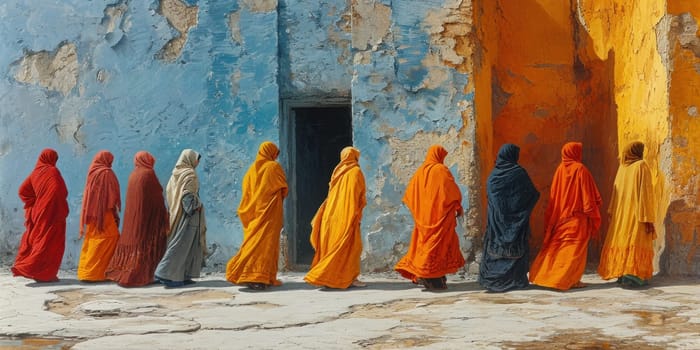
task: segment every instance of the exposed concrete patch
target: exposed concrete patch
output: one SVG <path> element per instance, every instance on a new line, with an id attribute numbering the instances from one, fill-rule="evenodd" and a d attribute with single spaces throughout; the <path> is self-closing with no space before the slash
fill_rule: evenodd
<path id="1" fill-rule="evenodd" d="M 106 36 L 109 41 L 109 34 L 114 32 L 119 29 L 125 31 L 129 28 L 125 28 L 125 15 L 128 10 L 128 5 L 126 0 L 121 0 L 116 3 L 107 6 L 104 11 L 104 16 L 102 19 L 101 23 L 105 28 L 107 34 Z"/>
<path id="2" fill-rule="evenodd" d="M 76 45 L 69 42 L 62 42 L 55 51 L 51 52 L 45 51 L 34 52 L 30 51 L 26 52 L 23 58 L 17 62 L 18 66 L 17 70 L 15 74 L 15 79 L 19 82 L 30 84 L 37 84 L 49 90 L 61 92 L 65 96 L 76 86 L 78 78 L 78 59 Z"/>
<path id="3" fill-rule="evenodd" d="M 338 57 L 337 62 L 342 65 L 350 65 L 352 57 L 351 48 L 351 40 L 347 38 L 347 34 L 352 32 L 352 12 L 349 6 L 342 10 L 340 14 L 337 15 L 338 19 L 333 25 L 328 27 L 327 33 L 329 42 L 333 43 L 342 49 L 342 53 Z M 331 16 L 336 14 L 330 13 Z"/>
<path id="4" fill-rule="evenodd" d="M 557 350 L 561 349 L 576 350 L 608 349 L 623 350 L 661 350 L 666 348 L 663 344 L 653 345 L 641 339 L 637 340 L 621 339 L 615 338 L 601 333 L 600 330 L 593 328 L 585 329 L 574 329 L 567 331 L 559 331 L 554 335 L 543 339 L 531 341 L 517 342 L 510 341 L 499 343 L 506 348 L 524 350 Z"/>
<path id="5" fill-rule="evenodd" d="M 382 43 L 389 32 L 391 24 L 391 7 L 374 1 L 356 0 L 352 0 L 352 27 L 358 29 L 353 31 L 352 40 L 352 47 L 363 51 L 369 48 L 375 47 Z"/>
<path id="6" fill-rule="evenodd" d="M 108 292 L 97 293 L 86 289 L 73 289 L 55 292 L 57 298 L 45 302 L 46 310 L 71 318 L 79 319 L 87 316 L 104 318 L 109 317 L 135 317 L 146 314 L 150 316 L 156 315 L 161 316 L 167 315 L 170 311 L 215 304 L 220 305 L 230 305 L 234 297 L 231 293 L 214 290 L 193 290 L 185 291 L 172 295 L 150 295 Z"/>
<path id="7" fill-rule="evenodd" d="M 228 23 L 231 35 L 231 39 L 237 44 L 241 44 L 243 43 L 239 24 L 240 20 L 240 11 L 234 11 L 229 14 L 228 19 Z"/>
<path id="8" fill-rule="evenodd" d="M 463 0 L 449 0 L 439 9 L 429 11 L 424 22 L 430 37 L 431 49 L 428 55 L 435 55 L 446 65 L 454 68 L 461 73 L 471 73 L 472 67 L 473 43 L 471 39 L 473 27 L 472 20 L 473 16 L 471 2 Z"/>
<path id="9" fill-rule="evenodd" d="M 252 12 L 270 12 L 276 10 L 278 4 L 277 0 L 241 0 L 241 4 L 247 8 Z"/>
<path id="10" fill-rule="evenodd" d="M 199 7 L 195 5 L 189 6 L 180 0 L 160 0 L 159 11 L 168 21 L 171 26 L 179 32 L 179 34 L 166 43 L 164 47 L 157 53 L 157 58 L 166 61 L 175 61 L 181 54 L 183 48 L 187 40 L 189 29 L 197 25 Z"/>

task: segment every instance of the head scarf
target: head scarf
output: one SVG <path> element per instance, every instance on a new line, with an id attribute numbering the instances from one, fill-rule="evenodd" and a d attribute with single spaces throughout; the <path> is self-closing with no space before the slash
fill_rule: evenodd
<path id="1" fill-rule="evenodd" d="M 42 150 L 36 164 L 35 168 L 37 168 L 47 166 L 55 166 L 57 162 L 58 158 L 58 155 L 56 151 L 52 149 L 48 148 L 47 148 L 43 150 Z"/>
<path id="2" fill-rule="evenodd" d="M 120 209 L 121 205 L 119 184 L 116 176 L 111 168 L 114 157 L 109 151 L 100 151 L 95 156 L 89 168 L 83 198 L 80 226 L 80 235 L 82 236 L 86 225 L 90 223 L 96 224 L 100 232 L 104 229 L 104 214 L 107 210 L 114 209 L 116 216 Z"/>
<path id="3" fill-rule="evenodd" d="M 340 154 L 340 161 L 333 171 L 329 185 L 331 187 L 336 184 L 339 179 L 348 171 L 353 168 L 359 166 L 359 160 L 360 152 L 358 149 L 351 146 L 348 146 L 343 149 Z"/>
<path id="4" fill-rule="evenodd" d="M 134 160 L 134 164 L 136 167 L 140 167 L 149 169 L 153 169 L 155 162 L 155 158 L 149 153 L 145 151 L 140 151 L 135 154 Z"/>
<path id="5" fill-rule="evenodd" d="M 643 159 L 644 149 L 644 143 L 637 141 L 631 143 L 626 146 L 623 152 L 623 164 L 628 165 Z"/>

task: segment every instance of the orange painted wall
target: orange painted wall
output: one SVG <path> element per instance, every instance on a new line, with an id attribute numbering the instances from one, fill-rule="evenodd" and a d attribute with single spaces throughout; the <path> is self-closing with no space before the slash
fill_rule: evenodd
<path id="1" fill-rule="evenodd" d="M 591 168 L 601 168 L 593 154 L 597 147 L 598 121 L 605 116 L 599 113 L 589 114 L 578 100 L 581 88 L 578 84 L 575 69 L 577 50 L 574 38 L 575 30 L 570 3 L 559 0 L 488 1 L 484 0 L 482 5 L 481 22 L 477 21 L 479 37 L 489 53 L 481 57 L 490 65 L 482 64 L 481 71 L 477 70 L 477 113 L 488 113 L 491 120 L 491 129 L 485 127 L 478 131 L 479 135 L 488 134 L 490 148 L 484 156 L 484 177 L 492 170 L 494 157 L 502 143 L 514 143 L 521 147 L 520 163 L 526 168 L 541 194 L 541 198 L 533 213 L 532 223 L 533 235 L 531 243 L 535 255 L 542 239 L 544 210 L 548 202 L 549 188 L 553 173 L 560 161 L 560 148 L 568 141 L 583 141 L 585 150 L 584 161 L 591 164 Z M 478 92 L 489 87 L 490 101 L 484 101 Z M 485 120 L 481 114 L 478 120 Z"/>

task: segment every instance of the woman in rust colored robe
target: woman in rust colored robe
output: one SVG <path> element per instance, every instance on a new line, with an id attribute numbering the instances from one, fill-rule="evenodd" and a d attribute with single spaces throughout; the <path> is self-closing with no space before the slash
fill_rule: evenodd
<path id="1" fill-rule="evenodd" d="M 462 216 L 463 210 L 461 203 L 461 193 L 450 171 L 443 163 L 448 152 L 441 146 L 433 145 L 429 149 L 424 162 L 410 181 L 403 199 L 411 213 L 415 222 L 412 238 L 408 252 L 398 263 L 395 268 L 402 276 L 424 286 L 429 290 L 447 289 L 445 274 L 457 272 L 464 265 L 465 261 L 460 250 L 459 239 L 455 230 L 458 216 Z"/>
<path id="2" fill-rule="evenodd" d="M 100 281 L 105 280 L 105 271 L 111 260 L 119 238 L 119 214 L 121 209 L 120 190 L 118 180 L 111 167 L 114 157 L 109 151 L 100 151 L 95 156 L 89 168 L 83 198 L 79 237 L 84 238 L 78 266 L 77 276 L 80 281 Z"/>
<path id="3" fill-rule="evenodd" d="M 344 289 L 352 286 L 364 288 L 365 284 L 357 279 L 360 273 L 360 259 L 362 251 L 362 238 L 360 232 L 360 226 L 362 215 L 362 211 L 366 204 L 365 194 L 366 190 L 364 177 L 358 162 L 360 153 L 355 147 L 345 147 L 341 152 L 341 160 L 334 170 L 329 185 L 329 190 L 327 198 L 320 206 L 312 221 L 311 245 L 316 250 L 310 269 L 304 280 L 313 285 Z"/>
<path id="4" fill-rule="evenodd" d="M 19 189 L 19 196 L 24 203 L 26 230 L 22 237 L 16 258 L 11 270 L 14 276 L 21 276 L 41 282 L 47 282 L 58 281 L 57 274 L 64 254 L 65 240 L 66 218 L 69 212 L 67 200 L 67 189 L 60 172 L 55 165 L 58 159 L 58 153 L 52 149 L 44 149 L 41 153 L 34 169 L 27 179 L 22 183 Z"/>
<path id="5" fill-rule="evenodd" d="M 582 144 L 578 142 L 571 142 L 564 145 L 562 149 L 562 161 L 555 172 L 550 190 L 550 194 L 548 206 L 545 212 L 545 232 L 542 247 L 530 268 L 529 281 L 537 285 L 562 290 L 584 287 L 580 280 L 585 270 L 589 238 L 596 236 L 601 223 L 600 208 L 602 201 L 599 192 L 592 176 L 588 170 L 582 163 Z"/>
<path id="6" fill-rule="evenodd" d="M 152 155 L 144 151 L 136 152 L 134 161 L 135 167 L 129 178 L 126 198 L 123 227 L 114 255 L 106 272 L 106 277 L 124 287 L 133 287 L 146 285 L 154 282 L 154 272 L 164 253 L 169 219 L 163 195 L 163 190 L 153 169 L 155 161 Z"/>
<path id="7" fill-rule="evenodd" d="M 278 267 L 280 231 L 283 225 L 283 201 L 287 194 L 288 189 L 285 174 L 279 163 L 275 161 L 280 153 L 278 148 L 273 142 L 263 142 L 260 146 L 256 159 L 244 176 L 242 188 L 242 198 L 238 208 L 238 215 L 243 226 L 243 242 L 237 255 L 231 258 L 227 265 L 226 276 L 227 280 L 236 284 L 247 284 L 251 289 L 262 290 L 271 285 L 281 285 L 281 281 L 276 278 Z"/>
<path id="8" fill-rule="evenodd" d="M 628 286 L 641 286 L 646 285 L 653 274 L 653 265 L 654 251 L 653 242 L 656 237 L 654 225 L 656 211 L 655 206 L 654 192 L 649 165 L 643 158 L 644 150 L 644 144 L 640 142 L 633 142 L 624 149 L 622 160 L 615 178 L 612 197 L 608 212 L 611 216 L 610 224 L 602 250 L 598 272 L 603 279 L 609 279 L 618 278 L 618 282 Z"/>

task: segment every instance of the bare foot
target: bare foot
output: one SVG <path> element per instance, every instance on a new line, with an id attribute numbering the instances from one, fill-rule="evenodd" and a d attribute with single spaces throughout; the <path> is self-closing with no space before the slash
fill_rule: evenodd
<path id="1" fill-rule="evenodd" d="M 576 289 L 583 288 L 584 288 L 588 286 L 588 285 L 580 281 L 576 283 L 570 288 Z"/>

